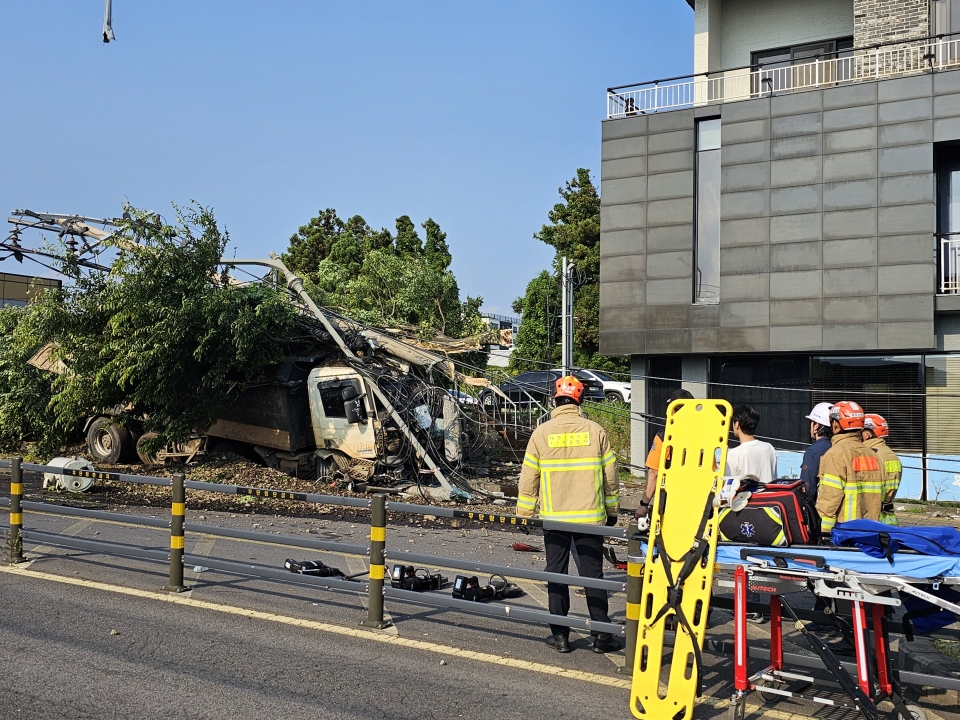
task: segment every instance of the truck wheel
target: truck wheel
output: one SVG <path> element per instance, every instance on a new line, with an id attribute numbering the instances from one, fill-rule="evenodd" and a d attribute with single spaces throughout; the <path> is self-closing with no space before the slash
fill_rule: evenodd
<path id="1" fill-rule="evenodd" d="M 152 432 L 147 432 L 140 437 L 136 444 L 136 454 L 144 465 L 158 465 L 162 464 L 158 457 L 154 454 L 147 452 L 144 446 L 147 442 L 152 440 L 157 437 L 158 433 Z"/>
<path id="2" fill-rule="evenodd" d="M 91 425 L 87 434 L 87 444 L 90 452 L 96 462 L 111 464 L 117 464 L 121 458 L 128 454 L 131 447 L 131 439 L 129 431 L 124 427 L 117 424 L 107 417 L 102 417 L 96 419 Z"/>

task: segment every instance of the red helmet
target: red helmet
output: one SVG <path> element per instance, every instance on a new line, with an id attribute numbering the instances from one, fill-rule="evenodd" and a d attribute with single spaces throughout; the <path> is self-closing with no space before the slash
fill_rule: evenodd
<path id="1" fill-rule="evenodd" d="M 835 404 L 830 411 L 830 419 L 837 421 L 843 430 L 863 429 L 864 425 L 864 413 L 862 408 L 854 401 L 842 401 Z"/>
<path id="2" fill-rule="evenodd" d="M 865 414 L 863 422 L 863 426 L 865 430 L 870 430 L 876 437 L 880 438 L 888 436 L 889 432 L 889 427 L 887 422 L 883 417 L 878 414 Z"/>
<path id="3" fill-rule="evenodd" d="M 572 399 L 579 404 L 583 395 L 584 387 L 582 383 L 575 376 L 569 375 L 560 378 L 556 382 L 556 387 L 555 398 L 567 397 Z"/>

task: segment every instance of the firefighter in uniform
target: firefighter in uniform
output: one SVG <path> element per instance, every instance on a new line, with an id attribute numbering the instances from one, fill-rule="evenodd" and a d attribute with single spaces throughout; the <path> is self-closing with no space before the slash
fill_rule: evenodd
<path id="1" fill-rule="evenodd" d="M 829 414 L 832 432 L 831 447 L 822 457 L 819 469 L 820 483 L 816 508 L 821 517 L 821 530 L 826 539 L 830 537 L 830 532 L 837 523 L 863 518 L 879 520 L 882 499 L 883 477 L 877 455 L 861 441 L 861 432 L 864 426 L 864 412 L 856 402 L 843 401 L 834 405 Z"/>
<path id="2" fill-rule="evenodd" d="M 894 500 L 900 483 L 902 472 L 902 464 L 898 457 L 886 442 L 889 432 L 888 422 L 879 414 L 865 414 L 862 438 L 864 444 L 876 453 L 884 477 L 882 488 L 883 496 L 880 517 L 880 522 L 892 525 L 899 525 L 894 512 Z"/>
<path id="3" fill-rule="evenodd" d="M 603 427 L 583 417 L 579 408 L 584 389 L 582 383 L 573 376 L 564 376 L 556 382 L 556 406 L 549 419 L 534 430 L 527 447 L 520 476 L 516 515 L 531 518 L 539 502 L 539 518 L 552 521 L 612 526 L 616 524 L 619 511 L 619 487 L 616 458 Z M 571 541 L 576 547 L 577 570 L 582 577 L 602 579 L 603 537 L 599 535 L 544 529 L 546 572 L 568 574 Z M 609 622 L 607 593 L 604 589 L 586 588 L 585 593 L 591 619 L 596 622 Z M 570 605 L 568 585 L 548 583 L 549 607 L 550 614 L 566 616 Z M 551 625 L 552 634 L 546 639 L 547 644 L 562 653 L 571 652 L 568 627 Z M 609 633 L 594 633 L 592 650 L 599 654 L 621 649 L 621 643 Z"/>

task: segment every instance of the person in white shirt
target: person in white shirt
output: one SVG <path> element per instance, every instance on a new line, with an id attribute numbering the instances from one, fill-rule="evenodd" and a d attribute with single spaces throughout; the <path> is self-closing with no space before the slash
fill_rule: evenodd
<path id="1" fill-rule="evenodd" d="M 732 432 L 739 441 L 739 445 L 727 452 L 726 476 L 752 475 L 765 484 L 773 482 L 777 477 L 777 458 L 776 451 L 770 443 L 757 440 L 754 435 L 760 420 L 760 413 L 749 405 L 738 405 L 733 409 L 732 424 Z M 764 623 L 764 616 L 760 613 L 746 613 L 747 620 L 753 623 Z M 762 602 L 764 598 L 758 592 L 748 591 L 747 598 L 749 602 Z"/>
<path id="2" fill-rule="evenodd" d="M 740 444 L 727 452 L 727 461 L 726 476 L 754 475 L 762 484 L 772 483 L 777 477 L 777 456 L 774 447 L 769 443 L 757 440 L 754 435 L 760 420 L 760 413 L 750 405 L 738 405 L 733 409 L 732 430 Z"/>

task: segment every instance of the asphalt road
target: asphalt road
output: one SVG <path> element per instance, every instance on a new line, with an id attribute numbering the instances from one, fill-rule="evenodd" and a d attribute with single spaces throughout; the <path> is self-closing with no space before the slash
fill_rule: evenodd
<path id="1" fill-rule="evenodd" d="M 27 543 L 25 552 L 32 561 L 25 571 L 0 572 L 0 661 L 12 682 L 0 683 L 0 707 L 4 718 L 380 718 L 524 717 L 529 718 L 628 718 L 629 682 L 616 672 L 623 653 L 603 656 L 587 651 L 588 639 L 574 635 L 576 652 L 560 656 L 543 644 L 546 628 L 392 602 L 386 606 L 395 627 L 375 635 L 358 629 L 365 614 L 365 595 L 328 591 L 212 571 L 186 572 L 190 604 L 173 604 L 157 593 L 165 581 L 165 564 Z M 483 528 L 455 530 L 414 523 L 390 525 L 387 548 L 541 568 L 544 556 L 512 552 L 510 545 L 518 538 L 542 547 L 542 538 Z M 286 518 L 248 514 L 206 513 L 203 523 L 364 544 L 368 528 L 365 517 Z M 194 535 L 187 537 L 186 553 L 279 567 L 286 556 L 306 560 L 318 556 L 350 573 L 365 569 L 366 559 L 258 543 Z M 162 530 L 33 513 L 25 515 L 26 527 L 86 538 L 162 548 L 169 540 Z M 707 653 L 705 672 L 706 693 L 693 718 L 721 717 L 731 692 L 732 667 L 728 658 Z M 761 714 L 781 719 L 824 714 L 824 707 L 787 700 Z M 520 581 L 528 594 L 516 603 L 544 610 L 547 596 L 539 582 Z M 719 611 L 720 626 L 709 631 L 712 638 L 729 639 L 730 629 Z M 611 619 L 623 621 L 623 597 L 611 597 Z M 763 644 L 769 628 L 751 628 L 751 643 Z M 574 595 L 572 613 L 586 615 L 583 599 Z M 854 718 L 856 713 L 832 709 L 830 719 Z M 162 517 L 164 511 L 130 508 L 130 512 Z M 607 576 L 620 579 L 624 573 L 612 569 Z M 188 521 L 199 521 L 198 514 L 188 512 Z"/>

